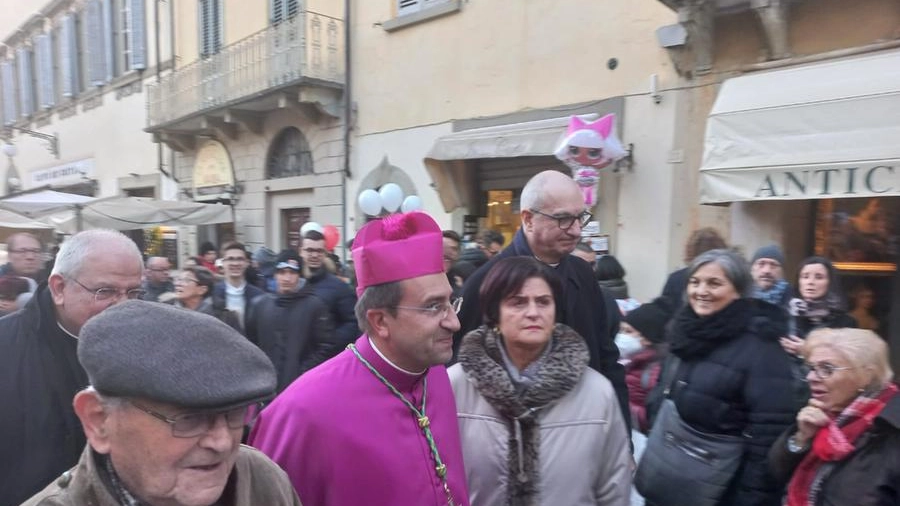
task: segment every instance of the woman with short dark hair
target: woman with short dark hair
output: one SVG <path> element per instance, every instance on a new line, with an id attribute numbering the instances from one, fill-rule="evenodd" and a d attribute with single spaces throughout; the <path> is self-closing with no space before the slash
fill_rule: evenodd
<path id="1" fill-rule="evenodd" d="M 530 505 L 627 506 L 631 484 L 629 439 L 614 390 L 606 378 L 588 367 L 588 350 L 584 339 L 570 328 L 556 322 L 556 308 L 562 291 L 559 279 L 550 268 L 531 257 L 511 257 L 496 262 L 479 289 L 485 324 L 463 337 L 459 352 L 459 362 L 448 370 L 456 399 L 471 506 Z"/>
<path id="2" fill-rule="evenodd" d="M 174 279 L 175 293 L 177 300 L 175 305 L 214 316 L 238 331 L 242 331 L 239 319 L 236 313 L 225 308 L 224 301 L 215 301 L 213 295 L 213 288 L 216 282 L 215 275 L 204 267 L 196 266 L 187 267 Z"/>

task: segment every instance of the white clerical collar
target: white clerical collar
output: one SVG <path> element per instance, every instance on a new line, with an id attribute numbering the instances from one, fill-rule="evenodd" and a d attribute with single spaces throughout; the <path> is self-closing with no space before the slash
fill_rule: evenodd
<path id="1" fill-rule="evenodd" d="M 66 334 L 70 336 L 76 340 L 78 340 L 78 336 L 74 334 L 65 328 L 61 323 L 57 321 L 57 324 L 60 329 Z"/>
<path id="2" fill-rule="evenodd" d="M 371 338 L 368 338 L 370 344 L 379 357 L 383 359 L 386 363 L 395 369 L 405 374 L 412 376 L 421 376 L 427 372 L 428 368 L 425 369 L 417 373 L 406 370 L 396 365 L 381 352 L 372 340 Z"/>

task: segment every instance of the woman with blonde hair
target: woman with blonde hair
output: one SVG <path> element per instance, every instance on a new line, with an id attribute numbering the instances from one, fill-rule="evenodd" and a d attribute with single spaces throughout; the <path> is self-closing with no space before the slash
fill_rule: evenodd
<path id="1" fill-rule="evenodd" d="M 773 474 L 788 484 L 785 504 L 789 506 L 851 505 L 860 506 L 897 504 L 900 497 L 900 398 L 888 360 L 888 348 L 885 342 L 870 330 L 843 328 L 815 330 L 804 342 L 802 353 L 806 360 L 811 397 L 796 417 L 796 424 L 783 433 L 770 450 L 769 459 Z"/>

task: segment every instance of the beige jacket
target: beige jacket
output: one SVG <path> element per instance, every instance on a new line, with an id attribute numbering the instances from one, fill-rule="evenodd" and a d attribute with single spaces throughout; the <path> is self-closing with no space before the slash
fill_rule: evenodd
<path id="1" fill-rule="evenodd" d="M 607 379 L 593 370 L 586 368 L 574 388 L 557 401 L 539 412 L 540 444 L 537 453 L 539 476 L 539 503 L 543 506 L 628 506 L 632 482 L 630 444 L 615 392 Z M 507 504 L 509 481 L 516 473 L 510 473 L 508 458 L 512 421 L 506 419 L 477 391 L 459 363 L 448 370 L 456 400 L 471 506 L 501 506 Z"/>
<path id="2" fill-rule="evenodd" d="M 226 499 L 223 503 L 237 506 L 301 506 L 300 501 L 287 476 L 278 466 L 256 449 L 241 445 L 232 475 L 237 484 L 232 497 Z M 22 506 L 120 506 L 100 480 L 90 446 L 88 444 L 76 466 L 62 475 L 42 491 L 25 502 Z"/>

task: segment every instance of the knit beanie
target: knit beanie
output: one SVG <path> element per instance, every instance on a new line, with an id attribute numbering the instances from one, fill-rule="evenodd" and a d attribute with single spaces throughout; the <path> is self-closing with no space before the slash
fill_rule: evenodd
<path id="1" fill-rule="evenodd" d="M 672 315 L 672 312 L 667 304 L 660 298 L 648 303 L 646 303 L 628 312 L 623 319 L 650 341 L 656 344 L 663 342 L 665 335 L 665 328 Z"/>
<path id="2" fill-rule="evenodd" d="M 776 245 L 768 245 L 758 249 L 752 257 L 751 264 L 762 258 L 773 259 L 783 266 L 785 263 L 784 256 L 780 248 Z"/>

